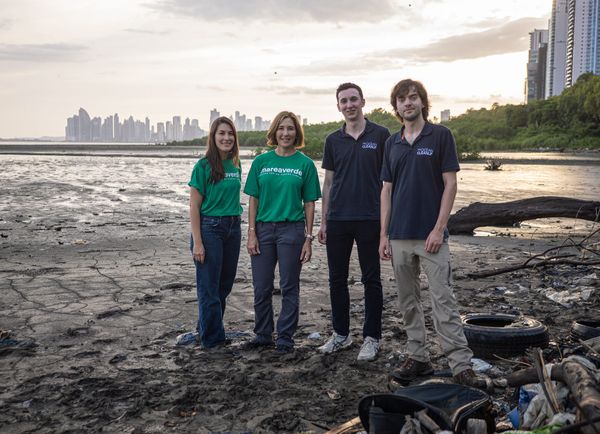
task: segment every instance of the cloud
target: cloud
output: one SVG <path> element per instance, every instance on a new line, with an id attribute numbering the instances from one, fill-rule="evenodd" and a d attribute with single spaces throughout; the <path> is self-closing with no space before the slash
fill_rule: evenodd
<path id="1" fill-rule="evenodd" d="M 63 61 L 71 61 L 80 60 L 87 47 L 73 44 L 57 43 L 55 44 L 0 44 L 0 61 L 48 62 Z"/>
<path id="2" fill-rule="evenodd" d="M 527 50 L 529 42 L 529 32 L 536 28 L 543 28 L 546 22 L 546 18 L 525 18 L 508 22 L 504 19 L 500 21 L 485 20 L 486 24 L 495 26 L 486 30 L 469 32 L 458 35 L 453 35 L 421 46 L 409 47 L 400 47 L 360 54 L 350 57 L 331 59 L 324 61 L 314 61 L 302 68 L 302 72 L 323 75 L 336 75 L 350 70 L 355 75 L 404 66 L 408 64 L 414 65 L 435 62 L 450 62 L 459 60 L 474 59 L 495 55 L 505 54 Z M 475 24 L 482 25 L 483 21 Z"/>
<path id="3" fill-rule="evenodd" d="M 2 30 L 10 28 L 12 26 L 13 20 L 7 19 L 0 19 L 0 30 Z"/>
<path id="4" fill-rule="evenodd" d="M 326 95 L 335 95 L 335 88 L 317 88 L 301 86 L 261 86 L 254 89 L 263 92 L 271 92 L 276 93 L 282 95 L 292 95 L 301 94 L 317 96 Z"/>
<path id="5" fill-rule="evenodd" d="M 148 7 L 181 16 L 206 20 L 225 20 L 264 21 L 279 20 L 292 24 L 296 22 L 343 22 L 347 21 L 374 22 L 382 21 L 398 13 L 398 6 L 395 0 L 306 0 L 302 1 L 294 0 L 230 0 L 221 2 L 212 0 L 157 0 Z"/>
<path id="6" fill-rule="evenodd" d="M 379 58 L 395 58 L 426 63 L 426 62 L 441 61 L 448 62 L 457 60 L 472 59 L 527 50 L 529 42 L 529 32 L 536 28 L 544 28 L 547 19 L 541 18 L 523 18 L 518 20 L 508 22 L 498 26 L 482 31 L 467 33 L 459 35 L 455 35 L 436 41 L 424 46 L 412 48 L 398 48 L 382 52 L 373 56 Z"/>
<path id="7" fill-rule="evenodd" d="M 123 30 L 131 33 L 146 34 L 151 35 L 167 35 L 172 33 L 172 32 L 168 30 L 162 31 L 151 30 L 137 29 L 131 28 L 127 28 Z"/>

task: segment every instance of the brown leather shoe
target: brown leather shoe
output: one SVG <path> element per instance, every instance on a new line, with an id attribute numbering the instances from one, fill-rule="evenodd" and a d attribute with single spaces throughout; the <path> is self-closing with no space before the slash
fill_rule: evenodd
<path id="1" fill-rule="evenodd" d="M 391 375 L 394 379 L 400 382 L 409 382 L 415 379 L 420 376 L 424 376 L 429 375 L 433 373 L 433 368 L 430 362 L 421 362 L 411 358 L 408 358 L 400 367 L 392 372 Z"/>

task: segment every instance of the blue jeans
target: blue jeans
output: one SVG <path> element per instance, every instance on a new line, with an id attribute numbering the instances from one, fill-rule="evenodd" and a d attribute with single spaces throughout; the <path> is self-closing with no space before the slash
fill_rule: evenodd
<path id="1" fill-rule="evenodd" d="M 305 226 L 304 221 L 298 222 L 256 222 L 256 233 L 261 254 L 251 257 L 254 290 L 255 332 L 257 341 L 267 344 L 273 341 L 272 335 L 274 328 L 274 318 L 272 302 L 272 294 L 274 287 L 274 273 L 276 264 L 279 263 L 280 285 L 282 297 L 282 307 L 277 323 L 277 345 L 292 347 L 294 345 L 293 336 L 297 328 L 299 315 L 299 288 L 300 274 L 302 265 L 300 257 L 305 239 Z"/>
<path id="2" fill-rule="evenodd" d="M 236 216 L 230 217 L 219 217 L 201 216 L 201 235 L 206 254 L 203 264 L 195 260 L 197 293 L 199 313 L 197 328 L 202 345 L 208 348 L 213 347 L 225 341 L 225 334 L 223 320 L 226 304 L 226 298 L 231 292 L 236 274 L 241 242 L 240 218 Z M 193 241 L 191 237 L 190 248 L 193 249 Z"/>
<path id="3" fill-rule="evenodd" d="M 348 336 L 350 329 L 350 299 L 348 283 L 349 269 L 349 263 L 354 242 L 356 242 L 359 262 L 362 274 L 361 281 L 364 285 L 365 317 L 363 328 L 363 337 L 369 336 L 377 339 L 381 339 L 382 325 L 383 294 L 380 273 L 380 265 L 378 249 L 379 243 L 380 221 L 335 221 L 327 220 L 327 241 L 326 246 L 329 270 L 329 281 L 333 328 L 336 333 L 343 336 Z"/>

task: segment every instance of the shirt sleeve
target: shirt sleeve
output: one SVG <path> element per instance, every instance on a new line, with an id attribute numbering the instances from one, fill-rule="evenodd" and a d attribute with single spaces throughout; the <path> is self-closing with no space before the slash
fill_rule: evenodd
<path id="1" fill-rule="evenodd" d="M 444 140 L 442 141 L 441 152 L 442 159 L 441 163 L 441 167 L 442 173 L 455 171 L 456 172 L 460 170 L 457 153 L 456 144 L 453 136 L 449 129 L 445 130 Z"/>
<path id="2" fill-rule="evenodd" d="M 257 172 L 258 168 L 257 158 L 255 158 L 248 173 L 244 189 L 244 193 L 251 196 L 258 198 L 260 191 L 259 189 Z"/>
<path id="3" fill-rule="evenodd" d="M 323 156 L 322 165 L 322 169 L 330 170 L 334 171 L 335 169 L 334 163 L 333 148 L 331 141 L 330 136 L 328 136 L 325 141 Z"/>
<path id="4" fill-rule="evenodd" d="M 389 138 L 385 141 L 384 148 L 384 152 L 381 170 L 380 180 L 386 182 L 392 182 L 392 176 L 390 164 L 390 152 L 392 137 L 387 137 Z"/>
<path id="5" fill-rule="evenodd" d="M 314 162 L 307 157 L 308 161 L 307 161 L 302 190 L 302 197 L 304 202 L 315 201 L 321 197 L 321 192 L 320 185 L 316 168 Z"/>
<path id="6" fill-rule="evenodd" d="M 206 187 L 209 174 L 210 176 L 208 165 L 204 159 L 200 159 L 195 165 L 192 172 L 190 180 L 187 184 L 191 187 L 194 187 L 202 196 L 206 196 Z"/>

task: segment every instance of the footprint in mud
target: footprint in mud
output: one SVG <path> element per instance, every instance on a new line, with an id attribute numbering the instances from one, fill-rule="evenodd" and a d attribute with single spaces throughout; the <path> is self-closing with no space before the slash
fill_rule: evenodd
<path id="1" fill-rule="evenodd" d="M 126 360 L 127 358 L 127 354 L 119 353 L 114 356 L 109 360 L 109 364 L 116 364 Z"/>
<path id="2" fill-rule="evenodd" d="M 147 294 L 142 297 L 136 297 L 133 301 L 139 304 L 152 303 L 160 303 L 162 300 L 163 296 L 161 295 L 153 295 Z"/>
<path id="3" fill-rule="evenodd" d="M 100 355 L 101 353 L 100 351 L 96 351 L 92 350 L 90 351 L 86 351 L 78 353 L 71 357 L 75 358 L 79 358 L 77 359 L 83 358 L 94 357 Z"/>
<path id="4" fill-rule="evenodd" d="M 131 310 L 131 308 L 124 309 L 118 308 L 114 309 L 111 309 L 107 311 L 97 314 L 96 318 L 99 319 L 103 319 L 111 317 L 116 316 L 122 315 Z"/>
<path id="5" fill-rule="evenodd" d="M 66 336 L 71 337 L 75 337 L 79 336 L 88 335 L 90 331 L 89 327 L 77 327 L 73 328 L 68 328 L 65 333 Z"/>
<path id="6" fill-rule="evenodd" d="M 189 291 L 196 287 L 194 285 L 183 283 L 171 283 L 161 286 L 160 289 L 163 290 L 184 291 Z"/>

